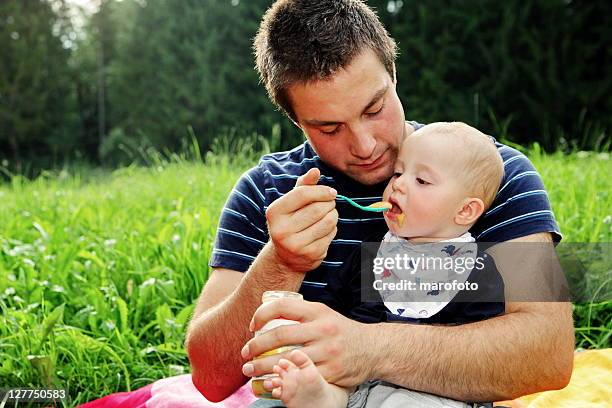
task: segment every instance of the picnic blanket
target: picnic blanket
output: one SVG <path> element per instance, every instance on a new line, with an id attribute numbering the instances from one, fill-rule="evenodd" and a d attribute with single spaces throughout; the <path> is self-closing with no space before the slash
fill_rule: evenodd
<path id="1" fill-rule="evenodd" d="M 541 392 L 510 401 L 498 402 L 495 406 L 506 406 L 514 408 L 600 408 L 612 406 L 612 348 L 607 349 L 593 350 L 575 353 L 574 368 L 569 385 L 562 390 Z M 81 408 L 206 408 L 214 407 L 239 408 L 248 407 L 255 399 L 251 391 L 250 381 L 222 402 L 214 403 L 207 401 L 197 390 L 191 380 L 190 374 L 163 379 L 132 392 L 116 393 L 82 405 Z"/>
<path id="2" fill-rule="evenodd" d="M 94 401 L 81 405 L 80 408 L 213 408 L 217 407 L 232 408 L 243 408 L 247 407 L 256 400 L 251 390 L 251 385 L 250 381 L 245 384 L 224 401 L 217 403 L 210 402 L 194 387 L 190 373 L 178 376 L 162 379 L 132 392 L 115 393 Z"/>
<path id="3" fill-rule="evenodd" d="M 525 396 L 515 400 L 496 403 L 495 406 L 507 406 L 513 408 L 603 408 L 612 406 L 612 348 L 607 349 L 591 350 L 575 353 L 574 367 L 569 384 L 563 390 L 548 391 Z"/>

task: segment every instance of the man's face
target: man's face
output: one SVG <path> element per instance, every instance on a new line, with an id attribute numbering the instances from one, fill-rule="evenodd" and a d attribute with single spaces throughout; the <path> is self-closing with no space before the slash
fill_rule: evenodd
<path id="1" fill-rule="evenodd" d="M 356 57 L 345 69 L 341 69 L 329 79 L 291 85 L 287 90 L 298 125 L 303 131 L 316 152 L 325 163 L 363 184 L 370 185 L 385 181 L 391 177 L 395 160 L 404 134 L 405 122 L 403 110 L 395 89 L 395 83 L 374 52 L 368 49 Z"/>

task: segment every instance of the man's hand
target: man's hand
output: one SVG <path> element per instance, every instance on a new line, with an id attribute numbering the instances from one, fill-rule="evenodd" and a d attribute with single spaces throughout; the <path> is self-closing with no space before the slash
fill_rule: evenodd
<path id="1" fill-rule="evenodd" d="M 248 376 L 256 376 L 271 373 L 273 366 L 283 355 L 269 356 L 264 358 L 251 360 L 262 353 L 282 346 L 302 344 L 302 349 L 313 361 L 324 378 L 328 382 L 347 387 L 357 385 L 368 379 L 371 366 L 366 325 L 349 319 L 338 313 L 321 303 L 292 299 L 281 299 L 263 304 L 256 311 L 249 327 L 253 331 L 259 330 L 267 321 L 277 318 L 283 318 L 300 321 L 300 325 L 282 326 L 265 333 L 247 342 L 241 353 L 243 358 L 250 361 L 243 366 L 243 373 Z"/>
<path id="2" fill-rule="evenodd" d="M 337 231 L 338 212 L 335 207 L 336 191 L 328 186 L 317 185 L 320 174 L 319 169 L 313 168 L 299 178 L 294 189 L 272 203 L 266 211 L 266 216 L 270 238 L 278 261 L 292 271 L 304 273 L 314 269 L 319 266 L 327 254 L 329 246 Z"/>

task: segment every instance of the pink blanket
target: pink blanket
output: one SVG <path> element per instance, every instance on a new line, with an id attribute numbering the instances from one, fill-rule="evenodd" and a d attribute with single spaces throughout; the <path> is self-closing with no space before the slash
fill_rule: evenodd
<path id="1" fill-rule="evenodd" d="M 246 383 L 233 394 L 222 402 L 217 403 L 209 402 L 196 389 L 192 382 L 190 373 L 160 380 L 134 391 L 117 393 L 89 402 L 80 406 L 82 408 L 197 408 L 223 407 L 228 408 L 245 408 L 254 402 L 255 398 L 251 390 L 250 382 Z"/>

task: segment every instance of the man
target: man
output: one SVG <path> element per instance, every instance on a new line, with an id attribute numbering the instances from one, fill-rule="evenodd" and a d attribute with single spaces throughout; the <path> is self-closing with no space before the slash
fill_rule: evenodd
<path id="1" fill-rule="evenodd" d="M 193 383 L 207 399 L 218 402 L 232 393 L 250 377 L 270 373 L 278 356 L 254 360 L 257 355 L 282 345 L 301 344 L 327 381 L 349 388 L 374 377 L 408 388 L 460 400 L 487 401 L 510 399 L 536 391 L 563 388 L 571 376 L 574 340 L 570 305 L 566 303 L 508 303 L 505 315 L 474 324 L 452 327 L 383 323 L 366 325 L 346 318 L 324 304 L 326 278 L 383 218 L 367 215 L 335 200 L 336 190 L 366 205 L 379 200 L 390 176 L 402 139 L 422 125 L 405 121 L 403 109 L 396 92 L 395 64 L 396 46 L 375 15 L 365 4 L 356 0 L 280 0 L 266 12 L 255 40 L 256 66 L 271 98 L 305 134 L 307 142 L 290 151 L 268 155 L 241 177 L 224 207 L 210 264 L 213 271 L 200 296 L 187 336 L 187 348 L 192 366 Z M 505 177 L 491 211 L 469 231 L 480 241 L 499 242 L 505 241 L 546 242 L 559 239 L 558 229 L 540 178 L 527 158 L 511 148 L 497 144 L 505 164 Z M 279 301 L 260 307 L 262 293 L 267 290 L 299 290 L 308 301 Z M 298 326 L 287 326 L 253 339 L 252 329 L 279 315 L 303 322 Z M 498 254 L 496 261 L 500 270 L 523 270 L 536 260 L 511 258 L 506 254 Z"/>

